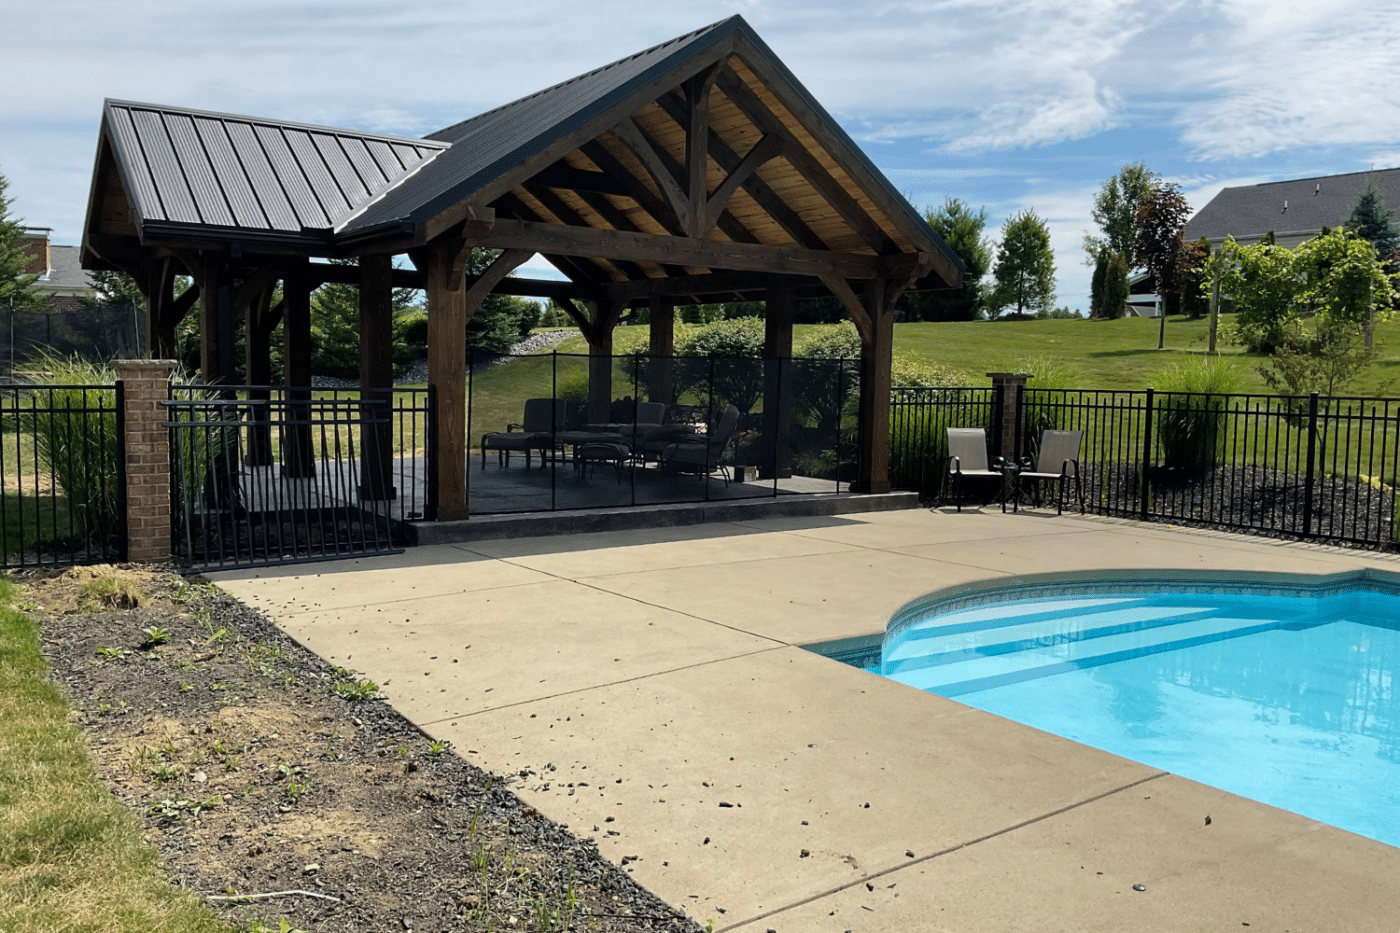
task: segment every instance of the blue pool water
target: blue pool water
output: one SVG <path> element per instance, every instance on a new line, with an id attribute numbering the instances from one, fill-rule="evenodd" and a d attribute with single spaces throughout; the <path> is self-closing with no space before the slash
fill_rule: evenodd
<path id="1" fill-rule="evenodd" d="M 1094 588 L 1088 592 L 996 603 L 964 599 L 962 608 L 908 610 L 892 623 L 873 672 L 1034 727 L 1400 847 L 1400 594 L 1361 586 L 1324 588 L 1217 586 L 1166 593 Z"/>

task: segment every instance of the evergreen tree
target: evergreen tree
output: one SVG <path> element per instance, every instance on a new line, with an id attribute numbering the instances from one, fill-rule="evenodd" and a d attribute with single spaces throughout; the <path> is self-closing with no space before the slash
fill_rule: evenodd
<path id="1" fill-rule="evenodd" d="M 1393 211 L 1386 208 L 1382 196 L 1369 182 L 1366 189 L 1361 193 L 1345 226 L 1370 242 L 1379 258 L 1385 262 L 1400 245 L 1400 234 L 1393 222 Z"/>
<path id="2" fill-rule="evenodd" d="M 23 241 L 24 228 L 21 220 L 9 217 L 9 208 L 14 200 L 6 196 L 9 182 L 4 175 L 0 173 L 0 306 L 21 309 L 37 308 L 43 301 L 42 295 L 35 285 L 38 276 L 26 273 L 30 258 Z"/>
<path id="3" fill-rule="evenodd" d="M 1126 258 L 1120 253 L 1114 253 L 1106 266 L 1103 302 L 1103 316 L 1112 319 L 1123 317 L 1130 292 L 1129 269 Z"/>
<path id="4" fill-rule="evenodd" d="M 1107 271 L 1111 255 L 1105 247 L 1098 250 L 1091 282 L 1091 289 L 1089 307 L 1090 317 L 1097 317 L 1104 316 L 1105 302 L 1104 302 Z"/>
<path id="5" fill-rule="evenodd" d="M 1052 309 L 1055 299 L 1054 282 L 1055 270 L 1048 226 L 1031 208 L 1010 216 L 1005 222 L 994 275 L 995 283 L 988 304 L 993 315 L 1008 310 L 1021 314 Z"/>
<path id="6" fill-rule="evenodd" d="M 981 281 L 991 266 L 992 245 L 984 235 L 987 216 L 985 209 L 974 210 L 960 199 L 948 197 L 940 207 L 927 209 L 924 215 L 929 225 L 962 260 L 966 268 L 962 286 L 958 290 L 909 293 L 901 304 L 907 320 L 926 321 L 974 320 L 980 316 L 984 302 Z"/>

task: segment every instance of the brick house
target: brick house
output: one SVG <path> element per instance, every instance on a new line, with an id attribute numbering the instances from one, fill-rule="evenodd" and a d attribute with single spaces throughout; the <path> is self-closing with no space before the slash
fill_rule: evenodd
<path id="1" fill-rule="evenodd" d="M 23 241 L 30 258 L 25 273 L 40 276 L 35 286 L 46 298 L 44 310 L 50 312 L 78 310 L 84 306 L 84 300 L 92 297 L 93 285 L 89 273 L 80 267 L 80 246 L 53 245 L 51 228 L 25 228 Z"/>

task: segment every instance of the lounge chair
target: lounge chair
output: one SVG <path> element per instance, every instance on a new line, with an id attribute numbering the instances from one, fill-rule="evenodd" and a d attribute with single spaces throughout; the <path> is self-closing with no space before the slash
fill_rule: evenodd
<path id="1" fill-rule="evenodd" d="M 526 401 L 523 422 L 508 424 L 506 432 L 495 432 L 484 435 L 481 441 L 482 470 L 485 468 L 487 450 L 497 450 L 498 462 L 503 466 L 508 466 L 510 453 L 514 451 L 525 452 L 527 470 L 531 465 L 531 451 L 540 450 L 543 468 L 548 462 L 544 452 L 559 448 L 557 433 L 565 427 L 566 403 L 565 399 L 535 398 Z"/>
<path id="2" fill-rule="evenodd" d="M 983 428 L 947 428 L 948 454 L 948 471 L 954 482 L 954 493 L 957 504 L 957 511 L 961 511 L 963 496 L 963 482 L 965 478 L 996 478 L 1000 484 L 1005 478 L 1003 472 L 989 468 L 986 434 Z"/>
<path id="3" fill-rule="evenodd" d="M 671 442 L 660 452 L 660 463 L 662 471 L 672 473 L 694 473 L 704 476 L 719 470 L 728 486 L 729 476 L 727 468 L 722 461 L 722 455 L 735 436 L 740 416 L 737 406 L 729 405 L 708 432 Z"/>
<path id="4" fill-rule="evenodd" d="M 1040 500 L 1040 484 L 1045 481 L 1058 481 L 1057 514 L 1062 514 L 1065 489 L 1068 480 L 1073 479 L 1077 491 L 1081 514 L 1085 511 L 1084 496 L 1080 472 L 1079 454 L 1083 431 L 1048 430 L 1043 433 L 1034 470 L 1021 470 L 1018 482 L 1035 481 L 1037 505 Z"/>

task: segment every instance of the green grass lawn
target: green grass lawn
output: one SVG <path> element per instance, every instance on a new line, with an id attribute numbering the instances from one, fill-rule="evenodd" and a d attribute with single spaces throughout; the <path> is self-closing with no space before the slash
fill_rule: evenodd
<path id="1" fill-rule="evenodd" d="M 1157 350 L 1159 320 L 1138 318 L 1114 320 L 1089 319 L 896 324 L 894 352 L 915 354 L 967 373 L 975 385 L 986 384 L 985 372 L 1015 370 L 1030 362 L 1049 363 L 1075 372 L 1074 387 L 1101 389 L 1144 389 L 1152 385 L 1154 375 L 1177 361 L 1205 358 L 1208 340 L 1208 321 L 1172 317 L 1166 323 L 1166 350 Z M 1376 327 L 1377 358 L 1347 391 L 1351 395 L 1390 395 L 1400 392 L 1400 322 L 1400 318 Z M 1257 370 L 1267 362 L 1261 357 L 1251 356 L 1221 339 L 1218 343 L 1221 358 L 1239 368 L 1244 392 L 1269 392 Z M 614 336 L 618 353 L 636 346 L 646 346 L 646 326 L 620 327 Z M 586 343 L 580 335 L 557 344 L 558 352 L 587 353 Z M 794 341 L 800 343 L 803 337 L 827 325 L 799 325 L 794 328 Z M 1232 322 L 1233 315 L 1222 315 L 1221 328 Z"/>
<path id="2" fill-rule="evenodd" d="M 14 608 L 15 587 L 0 578 L 0 930 L 12 933 L 111 931 L 115 933 L 213 933 L 228 930 L 192 893 L 175 888 L 158 868 L 154 851 L 142 841 L 140 822 L 99 781 L 78 728 L 70 721 L 70 706 L 50 680 L 40 651 L 38 628 L 28 615 Z"/>

